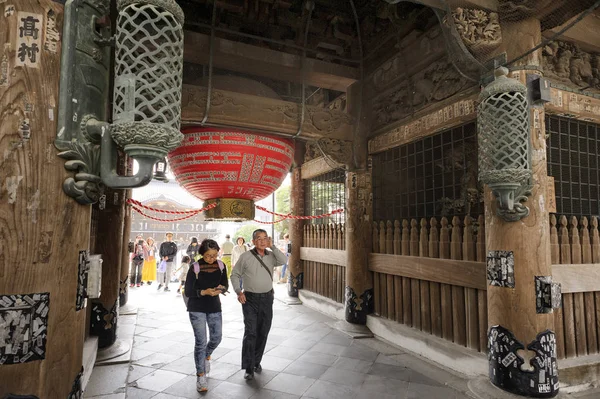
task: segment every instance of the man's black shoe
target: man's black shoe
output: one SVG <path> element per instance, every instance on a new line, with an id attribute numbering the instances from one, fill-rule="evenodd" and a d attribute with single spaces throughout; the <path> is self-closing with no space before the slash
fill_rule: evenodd
<path id="1" fill-rule="evenodd" d="M 247 380 L 253 380 L 254 378 L 254 373 L 252 369 L 246 369 L 246 371 L 244 375 L 244 379 Z"/>
<path id="2" fill-rule="evenodd" d="M 255 366 L 254 369 L 255 372 L 260 373 L 262 372 L 262 366 L 259 364 Z"/>

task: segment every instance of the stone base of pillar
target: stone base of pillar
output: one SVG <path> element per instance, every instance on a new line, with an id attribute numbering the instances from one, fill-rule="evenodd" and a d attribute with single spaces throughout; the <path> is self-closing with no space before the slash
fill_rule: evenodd
<path id="1" fill-rule="evenodd" d="M 116 340 L 116 336 L 118 320 L 118 315 L 119 299 L 117 299 L 109 311 L 107 310 L 101 302 L 93 302 L 92 305 L 90 334 L 98 337 L 98 348 L 100 349 L 105 348 L 113 344 Z"/>
<path id="2" fill-rule="evenodd" d="M 527 366 L 519 351 L 525 350 L 525 345 L 516 339 L 512 332 L 501 326 L 492 326 L 488 334 L 489 356 L 489 374 L 491 383 L 508 392 L 523 396 L 541 398 L 550 398 L 556 396 L 559 390 L 558 371 L 556 356 L 556 341 L 555 334 L 551 331 L 547 330 L 537 335 L 536 339 L 526 346 L 528 351 L 536 352 Z"/>
<path id="3" fill-rule="evenodd" d="M 80 372 L 76 376 L 73 384 L 72 389 L 67 398 L 68 399 L 82 399 L 83 397 L 82 378 L 84 370 L 83 367 L 82 367 Z"/>
<path id="4" fill-rule="evenodd" d="M 365 290 L 359 297 L 351 287 L 347 286 L 345 288 L 345 318 L 348 323 L 359 324 L 365 325 L 367 321 L 367 315 L 373 312 L 374 304 L 373 302 L 374 294 L 373 288 Z"/>
<path id="5" fill-rule="evenodd" d="M 304 273 L 302 272 L 299 273 L 298 276 L 294 276 L 290 270 L 289 276 L 287 282 L 288 295 L 291 297 L 298 297 L 298 290 L 303 289 L 303 281 Z"/>

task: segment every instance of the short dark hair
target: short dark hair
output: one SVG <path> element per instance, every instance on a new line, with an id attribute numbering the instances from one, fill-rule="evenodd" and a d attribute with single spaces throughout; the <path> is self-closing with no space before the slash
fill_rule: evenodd
<path id="1" fill-rule="evenodd" d="M 207 251 L 212 249 L 217 251 L 221 250 L 218 244 L 215 240 L 209 239 L 205 239 L 201 242 L 200 247 L 198 252 L 200 255 L 204 255 Z"/>
<path id="2" fill-rule="evenodd" d="M 246 242 L 244 237 L 240 236 L 238 238 L 237 236 L 236 243 L 241 239 L 244 244 Z"/>
<path id="3" fill-rule="evenodd" d="M 256 240 L 259 233 L 264 233 L 268 235 L 267 231 L 263 229 L 257 229 L 253 231 L 252 236 L 252 240 Z"/>
<path id="4" fill-rule="evenodd" d="M 181 259 L 182 263 L 190 263 L 191 261 L 190 257 L 186 255 L 187 256 L 183 256 L 182 261 Z"/>

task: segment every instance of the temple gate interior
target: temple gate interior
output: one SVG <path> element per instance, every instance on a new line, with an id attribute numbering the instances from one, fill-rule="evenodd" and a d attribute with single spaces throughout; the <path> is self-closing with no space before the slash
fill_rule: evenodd
<path id="1" fill-rule="evenodd" d="M 67 0 L 25 0 L 1 4 L 0 28 L 0 397 L 81 398 L 98 350 L 118 344 L 119 308 L 128 302 L 129 237 L 136 232 L 129 201 L 133 187 L 152 187 L 159 160 L 181 168 L 176 181 L 190 192 L 209 181 L 226 194 L 201 199 L 215 207 L 194 218 L 194 231 L 182 231 L 182 235 L 202 237 L 223 220 L 253 219 L 255 199 L 240 182 L 253 182 L 275 191 L 283 175 L 291 174 L 290 214 L 323 218 L 290 219 L 291 250 L 287 294 L 308 306 L 351 324 L 365 326 L 372 334 L 467 376 L 489 375 L 491 385 L 521 396 L 555 397 L 562 387 L 595 387 L 600 379 L 600 163 L 600 2 L 589 0 L 297 0 Z M 225 135 L 243 134 L 241 142 L 282 156 L 247 157 L 244 150 L 202 147 L 235 141 Z M 178 211 L 186 208 L 180 202 L 149 194 L 143 204 Z M 89 283 L 101 277 L 101 290 L 88 293 Z M 94 254 L 102 256 L 101 274 L 93 275 L 99 264 L 92 261 Z M 141 48 L 148 35 L 162 40 Z M 242 165 L 240 171 L 227 172 L 226 165 Z M 213 169 L 192 172 L 189 165 Z M 178 153 L 189 144 L 201 148 Z M 134 175 L 133 159 L 141 166 Z"/>

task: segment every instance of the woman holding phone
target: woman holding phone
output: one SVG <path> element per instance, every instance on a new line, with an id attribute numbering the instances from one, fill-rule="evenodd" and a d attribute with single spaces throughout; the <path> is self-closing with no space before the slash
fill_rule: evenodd
<path id="1" fill-rule="evenodd" d="M 189 298 L 187 305 L 190 321 L 194 331 L 195 339 L 194 356 L 197 375 L 196 387 L 198 392 L 206 392 L 208 387 L 206 374 L 210 372 L 210 361 L 211 355 L 221 342 L 222 334 L 222 317 L 221 304 L 219 296 L 221 293 L 226 294 L 228 286 L 227 272 L 223 264 L 217 257 L 220 249 L 216 241 L 209 239 L 204 239 L 200 245 L 199 253 L 203 257 L 191 265 L 186 278 L 184 294 Z M 208 328 L 210 337 L 207 344 L 206 325 Z"/>

